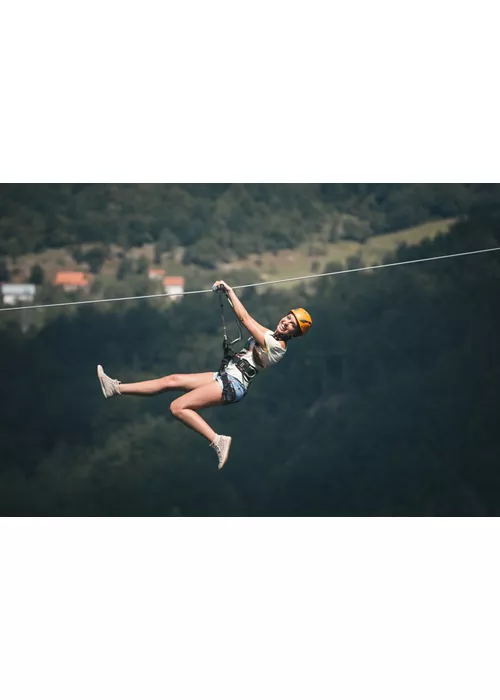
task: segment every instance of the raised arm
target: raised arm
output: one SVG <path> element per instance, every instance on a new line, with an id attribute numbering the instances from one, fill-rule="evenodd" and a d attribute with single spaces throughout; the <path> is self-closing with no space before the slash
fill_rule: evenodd
<path id="1" fill-rule="evenodd" d="M 235 314 L 242 324 L 255 339 L 258 344 L 265 347 L 265 334 L 269 329 L 263 326 L 253 319 L 238 298 L 233 289 L 222 280 L 218 280 L 214 285 L 218 287 L 221 286 L 225 289 L 229 299 L 233 306 Z"/>

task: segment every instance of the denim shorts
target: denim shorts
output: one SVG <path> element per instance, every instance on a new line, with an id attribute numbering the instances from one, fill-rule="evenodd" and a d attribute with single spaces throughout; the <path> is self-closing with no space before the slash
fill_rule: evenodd
<path id="1" fill-rule="evenodd" d="M 235 393 L 235 402 L 239 402 L 246 396 L 247 390 L 242 384 L 242 383 L 232 376 L 227 374 L 228 379 Z M 223 389 L 223 382 L 218 372 L 214 372 L 213 378 L 219 385 L 222 391 Z"/>

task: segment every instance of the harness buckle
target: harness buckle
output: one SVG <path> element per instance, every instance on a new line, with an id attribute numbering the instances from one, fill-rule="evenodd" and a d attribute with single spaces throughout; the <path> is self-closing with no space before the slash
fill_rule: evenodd
<path id="1" fill-rule="evenodd" d="M 251 381 L 257 374 L 257 369 L 246 360 L 242 358 L 238 358 L 238 359 L 234 361 L 235 366 L 239 369 L 248 381 Z"/>

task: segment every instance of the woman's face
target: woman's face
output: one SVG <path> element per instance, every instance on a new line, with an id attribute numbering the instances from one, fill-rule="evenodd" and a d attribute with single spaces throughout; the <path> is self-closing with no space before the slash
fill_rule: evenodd
<path id="1" fill-rule="evenodd" d="M 296 330 L 297 326 L 297 322 L 293 314 L 289 313 L 289 314 L 281 319 L 277 326 L 276 331 L 282 334 L 292 334 Z"/>

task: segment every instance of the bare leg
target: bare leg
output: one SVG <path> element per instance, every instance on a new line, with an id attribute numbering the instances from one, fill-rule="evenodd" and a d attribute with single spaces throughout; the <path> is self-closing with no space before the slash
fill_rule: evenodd
<path id="1" fill-rule="evenodd" d="M 216 406 L 222 404 L 222 392 L 218 383 L 213 381 L 205 384 L 174 400 L 170 406 L 172 415 L 182 422 L 187 426 L 200 434 L 212 444 L 217 434 L 199 415 L 194 409 L 198 409 Z"/>
<path id="2" fill-rule="evenodd" d="M 180 390 L 191 391 L 207 384 L 216 384 L 213 379 L 213 372 L 203 372 L 205 373 L 187 374 L 173 374 L 160 378 L 139 382 L 126 384 L 122 383 L 118 386 L 121 394 L 144 396 L 150 396 L 173 390 Z"/>

